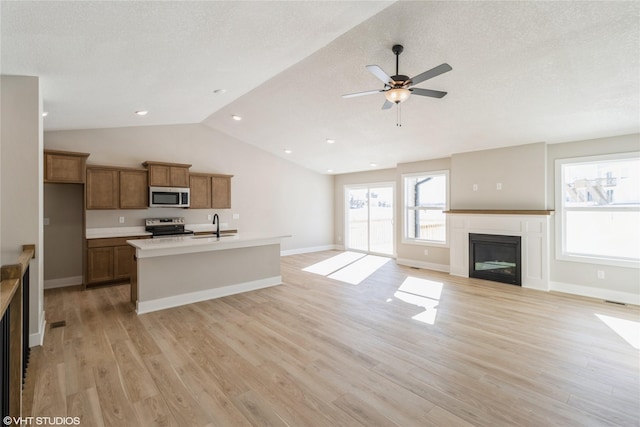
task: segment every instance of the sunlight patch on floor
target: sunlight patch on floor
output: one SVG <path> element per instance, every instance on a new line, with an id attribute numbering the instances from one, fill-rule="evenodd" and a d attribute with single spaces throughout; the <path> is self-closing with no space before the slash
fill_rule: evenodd
<path id="1" fill-rule="evenodd" d="M 366 255 L 366 256 L 339 270 L 328 276 L 329 278 L 341 281 L 355 285 L 357 285 L 368 277 L 385 264 L 391 260 L 389 258 L 371 255 Z"/>
<path id="2" fill-rule="evenodd" d="M 353 252 L 344 252 L 340 254 L 304 268 L 303 271 L 318 274 L 324 276 L 326 276 L 366 256 L 366 254 Z"/>
<path id="3" fill-rule="evenodd" d="M 437 313 L 437 307 L 440 301 L 443 285 L 444 283 L 408 276 L 394 294 L 394 297 L 404 302 L 425 308 L 425 311 L 412 317 L 412 319 L 431 325 L 435 324 Z"/>
<path id="4" fill-rule="evenodd" d="M 634 348 L 640 350 L 640 322 L 627 320 L 610 316 L 595 314 L 598 318 Z"/>
<path id="5" fill-rule="evenodd" d="M 351 284 L 357 285 L 367 278 L 390 260 L 390 258 L 347 251 L 302 269 L 302 271 L 313 273 Z"/>

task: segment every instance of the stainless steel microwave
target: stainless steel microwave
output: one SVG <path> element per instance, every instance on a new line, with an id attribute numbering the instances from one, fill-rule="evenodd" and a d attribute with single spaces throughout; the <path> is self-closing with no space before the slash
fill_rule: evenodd
<path id="1" fill-rule="evenodd" d="M 149 187 L 149 207 L 169 207 L 188 208 L 190 205 L 190 188 L 156 187 Z"/>

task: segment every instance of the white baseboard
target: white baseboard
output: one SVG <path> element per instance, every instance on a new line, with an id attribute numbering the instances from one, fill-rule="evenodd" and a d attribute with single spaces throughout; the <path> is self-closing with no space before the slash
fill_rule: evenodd
<path id="1" fill-rule="evenodd" d="M 50 289 L 64 287 L 81 285 L 83 281 L 83 276 L 75 276 L 73 277 L 61 278 L 44 280 L 44 289 Z"/>
<path id="2" fill-rule="evenodd" d="M 41 317 L 41 322 L 40 327 L 38 332 L 29 335 L 29 347 L 42 346 L 44 339 L 46 324 L 45 312 L 42 312 Z"/>
<path id="3" fill-rule="evenodd" d="M 227 296 L 282 284 L 282 276 L 275 276 L 273 277 L 216 288 L 158 299 L 144 302 L 138 302 L 136 311 L 138 315 L 142 314 L 165 309 Z"/>
<path id="4" fill-rule="evenodd" d="M 406 266 L 432 270 L 449 273 L 450 269 L 449 265 L 431 263 L 409 259 L 405 259 L 397 258 L 396 261 L 398 264 Z"/>
<path id="5" fill-rule="evenodd" d="M 558 282 L 550 282 L 550 290 L 560 292 L 595 298 L 603 300 L 636 305 L 640 305 L 640 294 L 612 290 L 568 283 Z"/>
<path id="6" fill-rule="evenodd" d="M 322 246 L 310 247 L 281 251 L 281 256 L 287 256 L 300 254 L 316 252 L 340 249 L 335 245 L 324 245 Z"/>

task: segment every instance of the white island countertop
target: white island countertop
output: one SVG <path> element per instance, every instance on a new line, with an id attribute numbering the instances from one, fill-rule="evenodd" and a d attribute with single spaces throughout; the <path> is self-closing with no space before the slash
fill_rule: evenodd
<path id="1" fill-rule="evenodd" d="M 244 233 L 240 234 L 231 234 L 223 235 L 219 238 L 212 236 L 179 236 L 137 240 L 130 240 L 126 242 L 135 248 L 137 258 L 147 258 L 222 250 L 279 244 L 282 238 L 291 237 L 288 235 L 249 233 Z"/>

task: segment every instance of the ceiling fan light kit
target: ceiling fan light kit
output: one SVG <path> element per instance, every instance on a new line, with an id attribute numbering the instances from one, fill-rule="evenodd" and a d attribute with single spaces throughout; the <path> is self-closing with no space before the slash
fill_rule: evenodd
<path id="1" fill-rule="evenodd" d="M 385 92 L 385 96 L 387 100 L 396 104 L 405 101 L 410 96 L 411 92 L 409 89 L 401 88 L 393 88 Z"/>
<path id="2" fill-rule="evenodd" d="M 384 93 L 386 100 L 382 107 L 383 110 L 389 109 L 395 104 L 400 108 L 400 103 L 408 99 L 411 94 L 422 96 L 437 98 L 443 98 L 448 92 L 417 88 L 412 88 L 417 84 L 452 70 L 452 68 L 447 62 L 440 65 L 411 78 L 405 75 L 399 74 L 399 56 L 403 51 L 403 46 L 398 44 L 392 47 L 392 51 L 396 56 L 396 75 L 390 76 L 377 65 L 370 65 L 366 66 L 367 70 L 384 83 L 384 88 L 380 90 L 374 90 L 343 95 L 343 98 L 348 98 L 373 94 L 376 93 Z M 398 114 L 397 126 L 401 126 L 400 121 L 400 115 Z"/>

